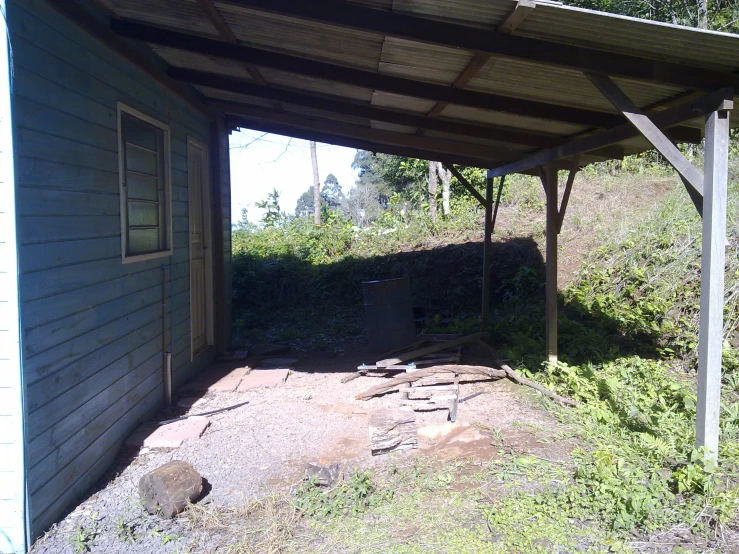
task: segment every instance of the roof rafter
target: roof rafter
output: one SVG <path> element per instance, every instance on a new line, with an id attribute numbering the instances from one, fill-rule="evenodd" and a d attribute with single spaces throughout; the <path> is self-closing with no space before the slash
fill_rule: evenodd
<path id="1" fill-rule="evenodd" d="M 591 136 L 575 140 L 559 147 L 541 151 L 521 160 L 500 166 L 488 171 L 489 178 L 512 173 L 517 173 L 561 159 L 588 152 L 637 136 L 641 134 L 631 123 L 626 123 L 613 128 L 599 132 Z M 677 124 L 694 119 L 721 108 L 726 109 L 733 101 L 733 88 L 723 88 L 698 98 L 657 113 L 650 116 L 652 122 L 657 128 L 662 128 Z"/>
<path id="2" fill-rule="evenodd" d="M 231 127 L 240 127 L 312 141 L 358 149 L 420 159 L 429 159 L 440 158 L 439 153 L 417 148 L 395 146 L 354 137 L 339 136 L 314 129 L 298 128 L 293 126 L 262 119 L 252 119 L 244 117 L 235 117 L 231 116 L 228 121 Z M 456 163 L 474 167 L 487 167 L 491 161 L 476 158 L 471 156 L 457 156 L 445 156 Z"/>
<path id="3" fill-rule="evenodd" d="M 261 119 L 254 119 L 238 116 L 228 116 L 227 121 L 228 128 L 247 128 L 305 140 L 370 151 L 424 160 L 435 159 L 445 164 L 458 164 L 471 167 L 485 168 L 489 166 L 489 161 L 462 155 L 446 155 L 435 152 L 417 148 L 395 146 L 354 137 L 346 137 L 311 129 L 305 129 Z M 567 169 L 570 164 L 564 161 L 553 162 L 558 169 Z M 602 157 L 590 156 L 582 163 L 589 163 L 602 160 Z M 534 171 L 526 170 L 521 172 L 534 175 Z"/>
<path id="4" fill-rule="evenodd" d="M 562 141 L 556 136 L 512 128 L 491 126 L 440 118 L 429 118 L 417 113 L 407 112 L 351 101 L 341 97 L 311 94 L 274 87 L 267 87 L 231 77 L 182 68 L 170 67 L 169 72 L 170 77 L 193 84 L 246 95 L 263 99 L 273 99 L 288 104 L 328 111 L 343 115 L 360 117 L 373 120 L 429 130 L 541 148 L 554 146 Z M 216 99 L 210 99 L 211 104 L 217 103 L 226 112 L 237 114 L 241 103 Z M 696 138 L 696 134 L 692 129 L 687 133 L 674 129 L 681 138 L 675 139 L 682 141 L 687 138 Z M 700 141 L 700 130 L 696 139 Z"/>
<path id="5" fill-rule="evenodd" d="M 651 59 L 524 37 L 503 34 L 493 31 L 384 10 L 375 9 L 335 0 L 219 0 L 227 4 L 370 32 L 439 45 L 466 49 L 471 51 L 499 55 L 621 77 L 667 84 L 676 86 L 709 90 L 729 86 L 739 89 L 739 74 Z"/>
<path id="6" fill-rule="evenodd" d="M 213 0 L 196 0 L 203 9 L 214 26 L 225 40 L 232 44 L 238 44 L 239 42 L 235 35 L 213 2 Z M 267 85 L 268 83 L 261 73 L 258 68 L 253 65 L 245 62 L 243 65 L 252 78 L 261 85 Z"/>
<path id="7" fill-rule="evenodd" d="M 624 122 L 623 115 L 528 100 L 468 90 L 454 89 L 447 86 L 356 69 L 245 46 L 237 45 L 145 24 L 117 19 L 113 19 L 110 26 L 118 35 L 132 39 L 241 62 L 247 61 L 258 66 L 341 83 L 413 97 L 514 114 L 524 116 L 595 127 L 612 127 Z"/>
<path id="8" fill-rule="evenodd" d="M 314 117 L 290 113 L 281 113 L 255 106 L 251 108 L 242 105 L 238 115 L 251 120 L 261 120 L 302 129 L 315 130 L 319 132 L 345 137 L 350 137 L 398 147 L 405 147 L 434 152 L 448 157 L 465 156 L 484 161 L 486 166 L 493 165 L 501 161 L 518 159 L 521 153 L 506 149 L 497 148 L 482 144 L 419 136 L 381 129 L 377 129 L 349 123 L 338 122 Z"/>

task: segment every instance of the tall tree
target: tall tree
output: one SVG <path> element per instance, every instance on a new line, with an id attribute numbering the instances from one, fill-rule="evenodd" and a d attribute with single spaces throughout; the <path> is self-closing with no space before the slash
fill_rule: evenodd
<path id="1" fill-rule="evenodd" d="M 332 208 L 339 208 L 345 199 L 342 187 L 333 173 L 330 173 L 326 178 L 323 188 L 321 190 L 321 198 Z"/>
<path id="2" fill-rule="evenodd" d="M 429 211 L 433 219 L 437 220 L 437 211 L 436 198 L 438 191 L 438 177 L 436 163 L 438 162 L 430 161 L 428 163 L 429 170 L 428 171 L 428 199 Z"/>
<path id="3" fill-rule="evenodd" d="M 314 187 L 312 186 L 299 197 L 296 205 L 295 212 L 295 217 L 306 217 L 313 214 L 314 210 Z"/>
<path id="4" fill-rule="evenodd" d="M 438 172 L 440 176 L 442 184 L 442 191 L 443 213 L 445 217 L 449 216 L 451 212 L 450 206 L 451 186 L 451 181 L 452 177 L 451 172 L 444 167 L 440 162 L 436 162 Z"/>
<path id="5" fill-rule="evenodd" d="M 310 141 L 311 160 L 312 160 L 314 191 L 314 222 L 317 226 L 321 224 L 321 206 L 320 183 L 318 165 L 317 161 L 316 142 L 314 141 Z"/>

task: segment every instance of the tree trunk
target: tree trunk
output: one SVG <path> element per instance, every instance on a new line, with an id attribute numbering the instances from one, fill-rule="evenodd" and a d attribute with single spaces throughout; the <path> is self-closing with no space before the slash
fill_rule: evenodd
<path id="1" fill-rule="evenodd" d="M 441 162 L 436 162 L 439 174 L 441 178 L 442 184 L 443 213 L 446 218 L 451 214 L 450 206 L 450 198 L 451 172 L 442 166 Z"/>
<path id="2" fill-rule="evenodd" d="M 707 0 L 697 0 L 697 27 L 703 29 L 708 29 L 708 11 Z"/>
<path id="3" fill-rule="evenodd" d="M 316 143 L 315 141 L 310 141 L 310 148 L 313 172 L 314 192 L 314 223 L 319 226 L 321 222 L 321 208 L 320 185 L 319 173 L 317 160 Z"/>
<path id="4" fill-rule="evenodd" d="M 437 162 L 429 161 L 428 190 L 429 211 L 434 221 L 437 219 L 437 211 L 436 198 L 438 191 L 438 179 L 436 167 Z"/>

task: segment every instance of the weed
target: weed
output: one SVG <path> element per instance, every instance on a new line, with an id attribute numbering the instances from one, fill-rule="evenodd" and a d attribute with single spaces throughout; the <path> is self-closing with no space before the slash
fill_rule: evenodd
<path id="1" fill-rule="evenodd" d="M 370 472 L 356 472 L 347 480 L 328 488 L 324 488 L 317 484 L 314 478 L 308 480 L 296 491 L 296 507 L 306 515 L 320 519 L 346 515 L 357 516 L 379 505 L 392 499 L 392 491 L 388 490 L 380 491 L 373 481 Z"/>
<path id="2" fill-rule="evenodd" d="M 96 540 L 100 535 L 100 531 L 98 523 L 98 515 L 96 511 L 90 516 L 91 522 L 89 527 L 83 526 L 78 524 L 75 528 L 73 534 L 68 537 L 73 547 L 75 554 L 82 554 L 90 551 Z"/>
<path id="3" fill-rule="evenodd" d="M 172 542 L 176 542 L 180 538 L 176 535 L 167 533 L 162 529 L 158 527 L 156 527 L 150 531 L 149 536 L 151 537 L 158 538 L 163 546 L 165 546 Z"/>
<path id="4" fill-rule="evenodd" d="M 138 539 L 136 532 L 136 524 L 127 519 L 124 515 L 118 517 L 115 523 L 114 530 L 115 536 L 122 542 L 135 543 Z"/>

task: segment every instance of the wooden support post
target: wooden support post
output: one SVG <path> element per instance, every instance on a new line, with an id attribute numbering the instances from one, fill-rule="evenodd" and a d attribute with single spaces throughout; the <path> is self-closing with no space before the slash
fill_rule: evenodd
<path id="1" fill-rule="evenodd" d="M 719 435 L 719 423 L 721 392 L 721 376 L 723 329 L 727 194 L 729 126 L 729 110 L 712 112 L 706 119 L 702 253 L 699 353 L 698 366 L 698 393 L 696 443 L 697 447 L 705 446 L 710 452 L 713 460 L 717 459 Z"/>
<path id="2" fill-rule="evenodd" d="M 490 280 L 491 262 L 492 236 L 492 198 L 494 178 L 488 176 L 486 184 L 486 193 L 485 212 L 484 235 L 483 266 L 482 301 L 482 327 L 487 324 L 489 315 L 490 295 Z"/>
<path id="3" fill-rule="evenodd" d="M 547 192 L 546 245 L 546 346 L 548 361 L 552 363 L 558 362 L 557 335 L 557 293 L 558 289 L 557 274 L 557 257 L 559 221 L 558 190 L 558 173 L 555 164 L 546 164 L 546 180 L 545 185 Z"/>

